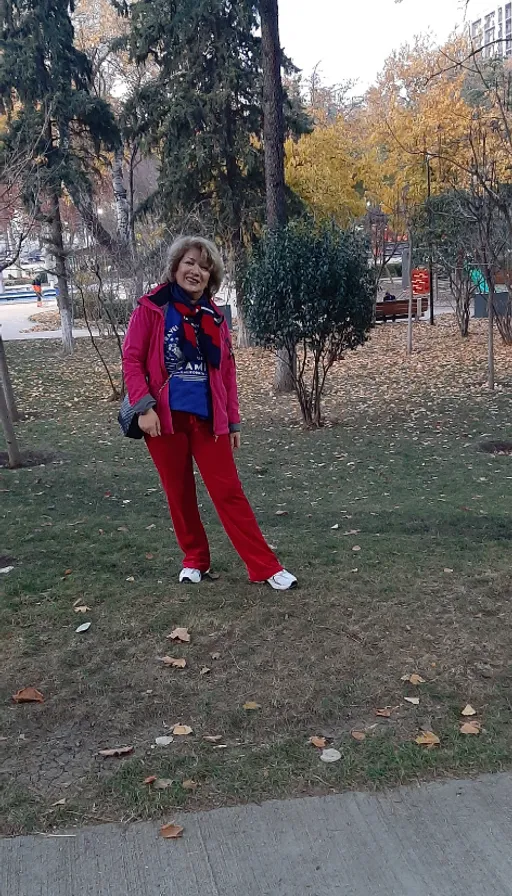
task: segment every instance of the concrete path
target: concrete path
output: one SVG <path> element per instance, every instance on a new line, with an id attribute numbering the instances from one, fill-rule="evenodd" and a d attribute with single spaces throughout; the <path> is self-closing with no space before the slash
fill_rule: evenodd
<path id="1" fill-rule="evenodd" d="M 451 782 L 404 788 L 379 796 L 360 793 L 278 802 L 166 818 L 179 821 L 185 828 L 182 840 L 166 842 L 158 836 L 159 825 L 149 823 L 121 826 L 110 825 L 71 832 L 69 837 L 34 836 L 0 841 L 0 896 L 511 896 L 512 887 L 512 775 L 501 774 L 469 782 Z"/>
<path id="2" fill-rule="evenodd" d="M 61 331 L 29 332 L 35 324 L 29 320 L 30 315 L 43 311 L 57 311 L 57 304 L 56 300 L 45 300 L 43 309 L 37 307 L 36 301 L 0 301 L 0 332 L 4 341 L 36 339 L 61 339 Z M 78 338 L 89 335 L 87 329 L 73 329 L 73 335 Z"/>

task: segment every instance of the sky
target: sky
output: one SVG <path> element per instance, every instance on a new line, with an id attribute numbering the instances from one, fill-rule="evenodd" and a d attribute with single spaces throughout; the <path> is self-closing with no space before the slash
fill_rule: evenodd
<path id="1" fill-rule="evenodd" d="M 316 64 L 320 63 L 323 80 L 329 85 L 356 78 L 358 83 L 355 93 L 363 92 L 372 82 L 392 50 L 413 39 L 417 34 L 429 32 L 440 41 L 445 40 L 457 25 L 461 27 L 465 16 L 470 19 L 485 5 L 485 0 L 425 0 L 403 0 L 399 5 L 392 0 L 279 0 L 281 42 L 286 52 L 305 75 L 310 74 Z M 489 0 L 489 10 L 497 4 Z"/>

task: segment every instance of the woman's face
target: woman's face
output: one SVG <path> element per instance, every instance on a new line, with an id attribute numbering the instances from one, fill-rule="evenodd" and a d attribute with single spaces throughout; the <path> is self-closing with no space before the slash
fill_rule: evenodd
<path id="1" fill-rule="evenodd" d="M 200 250 L 196 248 L 190 248 L 183 256 L 176 271 L 175 278 L 177 284 L 189 294 L 193 301 L 199 301 L 208 285 L 210 278 L 210 270 L 206 263 Z"/>

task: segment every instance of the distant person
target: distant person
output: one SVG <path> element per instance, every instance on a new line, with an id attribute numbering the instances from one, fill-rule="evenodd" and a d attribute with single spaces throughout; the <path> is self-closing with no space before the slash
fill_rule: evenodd
<path id="1" fill-rule="evenodd" d="M 389 293 L 387 290 L 383 298 L 384 302 L 396 301 L 396 296 L 392 294 Z"/>
<path id="2" fill-rule="evenodd" d="M 43 307 L 42 296 L 42 283 L 40 277 L 35 277 L 32 283 L 33 290 L 36 295 L 37 307 Z"/>
<path id="3" fill-rule="evenodd" d="M 198 584 L 210 568 L 210 549 L 198 508 L 193 464 L 195 460 L 225 531 L 245 564 L 252 582 L 267 582 L 275 590 L 284 591 L 297 586 L 297 579 L 285 570 L 262 535 L 237 473 L 233 452 L 240 447 L 240 426 L 235 363 L 228 326 L 212 300 L 221 285 L 224 273 L 221 258 L 214 244 L 199 237 L 182 237 L 174 242 L 169 251 L 165 282 L 141 298 L 131 317 L 123 347 L 123 371 L 130 404 L 138 414 L 138 422 L 166 494 L 177 540 L 184 555 L 179 581 Z"/>

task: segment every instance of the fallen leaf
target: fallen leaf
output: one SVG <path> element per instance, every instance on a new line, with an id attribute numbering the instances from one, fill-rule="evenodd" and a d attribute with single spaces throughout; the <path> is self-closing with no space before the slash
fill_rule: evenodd
<path id="1" fill-rule="evenodd" d="M 228 749 L 226 744 L 219 744 L 215 746 L 214 745 L 213 749 L 218 750 Z"/>
<path id="2" fill-rule="evenodd" d="M 354 545 L 352 549 L 353 552 L 359 552 L 361 551 L 361 547 L 358 545 Z"/>
<path id="3" fill-rule="evenodd" d="M 193 730 L 190 726 L 182 725 L 178 724 L 173 727 L 172 731 L 173 735 L 178 736 L 187 736 L 191 734 Z"/>
<path id="4" fill-rule="evenodd" d="M 145 554 L 145 558 L 148 560 L 150 560 L 154 559 L 154 555 L 153 554 L 148 552 L 148 553 Z"/>
<path id="5" fill-rule="evenodd" d="M 98 751 L 100 755 L 105 758 L 120 757 L 131 754 L 134 750 L 134 746 L 125 746 L 121 747 L 108 749 Z"/>
<path id="6" fill-rule="evenodd" d="M 177 839 L 181 837 L 183 833 L 184 828 L 178 825 L 174 824 L 168 824 L 161 827 L 160 832 L 161 836 L 166 839 Z"/>
<path id="7" fill-rule="evenodd" d="M 174 738 L 171 736 L 160 736 L 155 739 L 155 741 L 156 745 L 161 746 L 168 746 L 172 743 L 173 743 Z"/>
<path id="8" fill-rule="evenodd" d="M 89 607 L 85 605 L 74 606 L 74 612 L 77 613 L 82 613 L 82 614 L 90 611 Z"/>
<path id="9" fill-rule="evenodd" d="M 211 659 L 215 661 L 220 659 L 221 658 L 221 654 L 219 652 L 215 652 L 211 654 Z"/>
<path id="10" fill-rule="evenodd" d="M 321 753 L 320 758 L 322 762 L 327 763 L 331 763 L 339 761 L 341 758 L 341 754 L 338 750 L 330 748 L 332 749 L 326 749 Z"/>
<path id="11" fill-rule="evenodd" d="M 285 510 L 278 510 L 275 515 L 280 516 L 284 516 L 289 515 L 289 512 Z"/>
<path id="12" fill-rule="evenodd" d="M 72 570 L 70 569 L 66 569 L 64 573 L 64 576 L 68 576 L 72 574 Z"/>
<path id="13" fill-rule="evenodd" d="M 338 522 L 337 524 L 336 524 L 332 526 L 331 527 L 332 530 L 338 530 L 340 527 Z"/>
<path id="14" fill-rule="evenodd" d="M 386 707 L 384 708 L 375 710 L 375 715 L 381 717 L 386 718 L 390 718 L 392 713 L 399 707 Z"/>
<path id="15" fill-rule="evenodd" d="M 8 566 L 0 569 L 0 574 L 7 574 L 14 570 L 14 566 Z"/>
<path id="16" fill-rule="evenodd" d="M 425 679 L 424 679 L 419 675 L 415 673 L 414 673 L 410 676 L 409 681 L 410 683 L 415 686 L 425 683 Z"/>
<path id="17" fill-rule="evenodd" d="M 204 734 L 203 739 L 204 740 L 211 743 L 217 743 L 222 740 L 222 735 L 205 735 Z"/>
<path id="18" fill-rule="evenodd" d="M 157 778 L 154 783 L 154 789 L 159 790 L 165 790 L 170 788 L 175 783 L 173 779 L 167 779 Z"/>
<path id="19" fill-rule="evenodd" d="M 156 524 L 151 524 L 146 527 L 146 530 L 151 530 L 155 528 L 156 528 Z"/>
<path id="20" fill-rule="evenodd" d="M 460 733 L 466 735 L 479 735 L 481 732 L 481 726 L 480 722 L 473 720 L 474 721 L 467 722 L 461 725 L 460 729 Z"/>
<path id="21" fill-rule="evenodd" d="M 455 571 L 451 568 L 444 568 L 444 573 L 450 574 L 454 572 Z"/>
<path id="22" fill-rule="evenodd" d="M 255 711 L 261 709 L 261 705 L 256 702 L 252 701 L 248 701 L 243 705 L 243 709 L 247 711 Z"/>
<path id="23" fill-rule="evenodd" d="M 161 659 L 161 661 L 165 666 L 169 666 L 177 668 L 186 668 L 187 662 L 185 658 L 175 658 L 168 656 L 166 656 Z"/>
<path id="24" fill-rule="evenodd" d="M 153 775 L 148 777 L 143 781 L 144 785 L 150 785 L 157 781 L 157 776 Z"/>
<path id="25" fill-rule="evenodd" d="M 52 804 L 52 808 L 56 807 L 63 806 L 66 804 L 66 798 L 63 798 L 59 800 Z"/>
<path id="26" fill-rule="evenodd" d="M 82 624 L 76 628 L 75 633 L 83 633 L 87 631 L 91 626 L 91 622 L 87 622 Z"/>
<path id="27" fill-rule="evenodd" d="M 206 573 L 205 572 L 204 577 L 205 577 L 212 581 L 216 581 L 220 580 L 221 576 L 220 573 L 212 572 L 210 571 Z"/>
<path id="28" fill-rule="evenodd" d="M 199 786 L 199 784 L 191 779 L 187 779 L 181 783 L 181 787 L 185 790 L 190 791 L 195 791 Z"/>
<path id="29" fill-rule="evenodd" d="M 440 746 L 440 741 L 439 737 L 430 731 L 426 731 L 415 739 L 416 743 L 421 746 L 431 747 Z"/>
<path id="30" fill-rule="evenodd" d="M 475 709 L 469 704 L 467 704 L 461 713 L 464 716 L 473 716 L 477 714 Z"/>
<path id="31" fill-rule="evenodd" d="M 135 580 L 134 576 L 130 576 L 126 578 L 127 583 L 128 582 L 134 582 Z"/>
<path id="32" fill-rule="evenodd" d="M 17 703 L 32 702 L 36 702 L 40 703 L 44 702 L 44 698 L 42 693 L 33 687 L 27 687 L 20 690 L 12 696 L 13 701 Z"/>
<path id="33" fill-rule="evenodd" d="M 343 533 L 344 536 L 351 536 L 359 534 L 361 530 L 356 529 L 352 529 Z"/>
<path id="34" fill-rule="evenodd" d="M 174 640 L 178 640 L 185 643 L 190 643 L 191 637 L 187 629 L 179 627 L 174 630 L 167 637 L 167 639 Z"/>
<path id="35" fill-rule="evenodd" d="M 360 742 L 364 741 L 366 738 L 366 734 L 362 731 L 356 730 L 352 730 L 351 733 L 352 738 L 357 741 Z"/>
<path id="36" fill-rule="evenodd" d="M 406 674 L 401 677 L 401 681 L 407 682 L 412 684 L 412 685 L 416 686 L 420 684 L 425 683 L 425 681 L 422 677 L 415 673 L 411 674 L 412 675 Z"/>
<path id="37" fill-rule="evenodd" d="M 419 705 L 420 701 L 420 697 L 405 697 L 404 700 L 409 703 L 413 705 Z"/>
<path id="38" fill-rule="evenodd" d="M 315 747 L 321 749 L 325 749 L 327 742 L 325 737 L 313 736 L 309 738 L 309 743 Z"/>
<path id="39" fill-rule="evenodd" d="M 203 676 L 210 673 L 211 671 L 211 669 L 209 667 L 205 666 L 200 670 L 200 675 Z"/>

